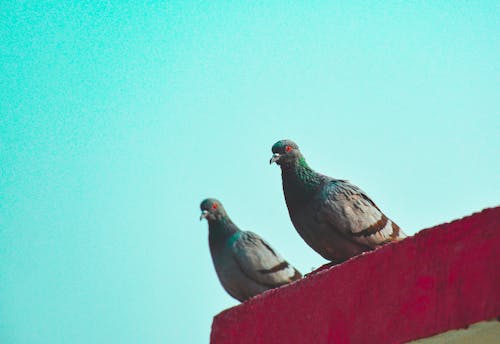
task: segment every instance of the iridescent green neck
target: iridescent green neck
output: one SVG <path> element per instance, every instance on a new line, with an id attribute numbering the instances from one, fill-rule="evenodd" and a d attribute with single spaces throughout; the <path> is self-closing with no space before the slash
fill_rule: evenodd
<path id="1" fill-rule="evenodd" d="M 227 215 L 226 215 L 214 220 L 209 220 L 209 240 L 212 246 L 212 242 L 222 242 L 226 239 L 230 237 L 235 233 L 239 231 L 237 227 Z"/>
<path id="2" fill-rule="evenodd" d="M 307 163 L 304 157 L 302 155 L 298 160 L 297 165 L 301 167 L 302 168 L 308 169 L 312 171 L 312 170 Z"/>
<path id="3" fill-rule="evenodd" d="M 315 195 L 322 182 L 320 176 L 313 170 L 309 167 L 304 157 L 299 157 L 292 165 L 287 168 L 283 168 L 282 171 L 283 187 L 287 203 L 297 204 L 308 200 Z"/>

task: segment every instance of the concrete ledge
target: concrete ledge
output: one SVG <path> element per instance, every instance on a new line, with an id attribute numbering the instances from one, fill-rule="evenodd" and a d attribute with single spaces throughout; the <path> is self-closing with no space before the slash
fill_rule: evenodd
<path id="1" fill-rule="evenodd" d="M 212 326 L 211 343 L 401 343 L 464 327 L 477 322 L 494 318 L 500 315 L 500 237 L 500 207 L 488 209 L 465 218 L 424 230 L 414 236 L 396 244 L 391 244 L 348 261 L 340 265 L 324 269 L 290 285 L 264 293 L 240 305 L 222 312 L 215 317 Z"/>

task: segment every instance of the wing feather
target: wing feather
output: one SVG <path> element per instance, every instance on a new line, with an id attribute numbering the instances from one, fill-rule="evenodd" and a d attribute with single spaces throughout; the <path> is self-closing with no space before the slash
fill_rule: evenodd
<path id="1" fill-rule="evenodd" d="M 277 253 L 273 250 L 269 244 L 256 234 L 252 232 L 243 232 L 233 245 L 233 256 L 244 274 L 251 279 L 259 284 L 271 287 L 277 287 L 291 282 L 301 277 L 300 273 Z"/>
<path id="2" fill-rule="evenodd" d="M 405 236 L 397 225 L 385 216 L 375 203 L 358 187 L 344 180 L 331 180 L 325 187 L 321 196 L 324 200 L 319 211 L 319 216 L 320 220 L 328 223 L 347 237 L 356 242 L 373 248 L 379 245 L 392 241 Z"/>

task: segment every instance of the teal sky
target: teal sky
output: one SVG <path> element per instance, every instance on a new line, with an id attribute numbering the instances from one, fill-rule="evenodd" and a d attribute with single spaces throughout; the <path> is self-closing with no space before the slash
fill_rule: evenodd
<path id="1" fill-rule="evenodd" d="M 408 234 L 498 204 L 500 185 L 500 63 L 500 6 L 498 1 L 327 2 L 237 2 L 229 5 L 218 1 L 155 2 L 85 2 L 3 1 L 0 5 L 0 343 L 206 343 L 213 315 L 237 303 L 219 286 L 208 251 L 206 223 L 199 223 L 199 202 L 206 197 L 218 197 L 241 229 L 256 231 L 304 273 L 325 261 L 301 241 L 289 219 L 282 194 L 279 168 L 268 165 L 273 142 L 286 137 L 297 141 L 312 168 L 332 176 L 347 179 L 361 186 Z"/>

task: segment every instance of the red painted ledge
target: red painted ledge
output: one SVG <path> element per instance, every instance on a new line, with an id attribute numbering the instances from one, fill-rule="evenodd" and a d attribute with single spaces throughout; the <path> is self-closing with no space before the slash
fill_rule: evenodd
<path id="1" fill-rule="evenodd" d="M 212 326 L 211 343 L 401 343 L 469 325 L 476 322 L 500 316 L 500 207 L 485 210 L 465 218 L 424 230 L 414 236 L 352 259 L 342 264 L 319 271 L 293 284 L 264 293 L 240 305 L 221 312 L 215 317 Z"/>

